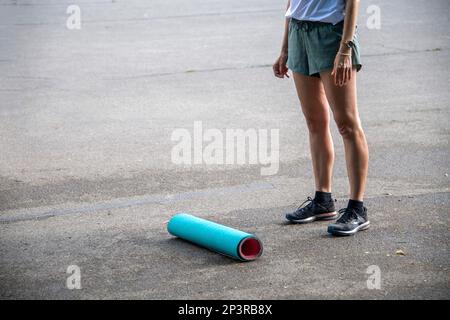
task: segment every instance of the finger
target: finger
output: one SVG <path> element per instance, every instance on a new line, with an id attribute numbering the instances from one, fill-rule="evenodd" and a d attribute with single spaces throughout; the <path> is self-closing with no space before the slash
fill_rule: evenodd
<path id="1" fill-rule="evenodd" d="M 347 63 L 345 70 L 345 81 L 347 84 L 349 76 L 349 71 L 350 67 Z"/>
<path id="2" fill-rule="evenodd" d="M 338 81 L 337 86 L 340 86 L 338 87 L 342 86 L 342 71 L 339 71 L 338 74 Z"/>
<path id="3" fill-rule="evenodd" d="M 348 70 L 346 66 L 343 70 L 342 85 L 343 86 L 345 86 L 347 82 L 347 74 L 348 76 L 347 70 Z"/>
<path id="4" fill-rule="evenodd" d="M 349 65 L 348 81 L 350 81 L 352 77 L 353 70 L 353 66 L 351 61 Z"/>
<path id="5" fill-rule="evenodd" d="M 278 69 L 275 63 L 272 67 L 274 75 L 277 75 L 277 71 Z"/>
<path id="6" fill-rule="evenodd" d="M 348 66 L 347 71 L 346 78 L 346 82 L 347 84 L 350 80 L 351 74 L 351 66 Z"/>
<path id="7" fill-rule="evenodd" d="M 344 86 L 346 84 L 347 78 L 347 67 L 344 67 L 343 72 L 342 85 Z"/>
<path id="8" fill-rule="evenodd" d="M 279 65 L 279 73 L 283 78 L 284 76 L 284 72 L 285 74 L 284 70 L 284 66 L 282 62 L 280 60 Z"/>
<path id="9" fill-rule="evenodd" d="M 336 86 L 340 86 L 341 79 L 342 69 L 343 68 L 338 68 L 336 72 Z"/>
<path id="10" fill-rule="evenodd" d="M 346 66 L 343 70 L 343 74 L 342 85 L 345 86 L 347 82 L 347 69 Z"/>
<path id="11" fill-rule="evenodd" d="M 342 70 L 342 75 L 341 86 L 344 86 L 346 84 L 347 74 L 347 69 L 345 65 L 344 66 Z"/>

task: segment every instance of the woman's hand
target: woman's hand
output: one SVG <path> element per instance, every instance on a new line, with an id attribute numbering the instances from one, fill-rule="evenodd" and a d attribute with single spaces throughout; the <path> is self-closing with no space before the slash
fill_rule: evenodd
<path id="1" fill-rule="evenodd" d="M 285 76 L 288 78 L 289 78 L 288 71 L 288 69 L 286 65 L 287 59 L 287 54 L 283 52 L 282 52 L 273 65 L 273 70 L 275 77 L 282 78 Z"/>
<path id="2" fill-rule="evenodd" d="M 331 75 L 334 76 L 336 86 L 345 86 L 351 78 L 352 74 L 352 58 L 351 56 L 352 52 L 350 48 L 345 48 L 345 49 L 341 47 L 338 52 L 335 58 L 334 62 L 334 66 Z"/>

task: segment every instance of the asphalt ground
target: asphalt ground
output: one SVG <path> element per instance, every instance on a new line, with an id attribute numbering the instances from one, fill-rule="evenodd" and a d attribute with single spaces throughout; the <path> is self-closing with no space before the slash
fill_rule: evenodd
<path id="1" fill-rule="evenodd" d="M 81 30 L 69 30 L 66 25 L 68 1 L 0 1 L 0 299 L 30 299 L 182 299 L 305 299 L 440 299 L 449 297 L 449 132 L 449 5 L 448 1 L 361 1 L 359 29 L 364 67 L 358 75 L 359 109 L 371 152 L 366 202 L 372 227 L 350 238 L 331 238 L 326 232 L 326 221 L 302 226 L 284 224 L 283 215 L 313 193 L 307 132 L 292 81 L 273 78 L 270 67 L 279 52 L 285 3 L 273 0 L 231 1 L 78 1 L 82 19 Z M 182 127 L 192 132 L 195 121 L 201 121 L 205 129 L 279 129 L 279 169 L 275 175 L 261 176 L 261 165 L 176 165 L 171 159 L 173 131 Z M 240 263 L 169 236 L 164 225 L 175 212 L 187 212 L 259 235 L 264 244 L 264 255 L 254 262 Z M 340 207 L 345 205 L 348 189 L 342 143 L 334 124 L 332 128 L 336 151 L 334 193 Z M 68 290 L 66 283 L 68 266 L 80 266 L 82 290 Z M 381 29 L 368 29 L 369 5 L 378 5 L 381 15 Z M 381 289 L 368 289 L 367 267 L 379 266 Z"/>

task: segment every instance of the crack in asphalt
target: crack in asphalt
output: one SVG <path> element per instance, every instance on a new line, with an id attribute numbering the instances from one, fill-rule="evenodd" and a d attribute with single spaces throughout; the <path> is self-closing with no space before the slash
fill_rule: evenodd
<path id="1" fill-rule="evenodd" d="M 228 195 L 239 194 L 276 188 L 271 183 L 265 182 L 253 182 L 255 183 L 215 188 L 211 188 L 169 195 L 154 194 L 136 197 L 118 198 L 106 201 L 101 201 L 89 203 L 82 203 L 78 205 L 66 207 L 62 205 L 53 208 L 45 207 L 38 207 L 25 210 L 17 211 L 0 215 L 0 224 L 4 224 L 32 220 L 40 220 L 57 216 L 83 213 L 81 214 L 94 213 L 103 210 L 109 210 L 153 204 L 169 204 L 182 201 L 218 197 Z"/>
<path id="2" fill-rule="evenodd" d="M 129 80 L 146 78 L 161 77 L 174 75 L 185 74 L 202 73 L 224 71 L 253 69 L 268 68 L 273 66 L 270 64 L 257 64 L 253 65 L 238 67 L 229 67 L 201 69 L 196 69 L 181 71 L 174 72 L 158 73 L 146 74 L 124 77 L 103 78 L 103 80 L 109 81 L 120 80 Z M 448 51 L 448 48 L 441 48 L 421 50 L 413 50 L 397 48 L 395 49 L 400 50 L 404 50 L 400 52 L 388 52 L 384 53 L 368 54 L 362 55 L 363 58 L 367 58 L 387 56 L 393 56 L 407 54 L 411 54 L 433 52 L 439 52 Z"/>

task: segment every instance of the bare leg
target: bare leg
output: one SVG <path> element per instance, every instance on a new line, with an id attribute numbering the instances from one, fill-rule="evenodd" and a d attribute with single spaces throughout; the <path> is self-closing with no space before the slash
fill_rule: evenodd
<path id="1" fill-rule="evenodd" d="M 331 71 L 325 71 L 321 73 L 321 77 L 327 97 L 332 109 L 334 118 L 338 127 L 339 131 L 343 138 L 345 149 L 345 155 L 350 187 L 350 199 L 363 201 L 368 167 L 368 148 L 365 136 L 361 124 L 357 107 L 356 76 L 356 70 L 353 68 L 351 80 L 344 86 L 340 87 L 335 85 L 333 76 L 331 76 Z"/>
<path id="2" fill-rule="evenodd" d="M 297 92 L 301 105 L 302 110 L 308 126 L 311 154 L 316 187 L 316 191 L 331 192 L 332 173 L 334 158 L 334 152 L 332 139 L 329 127 L 330 118 L 329 107 L 324 88 L 320 78 L 306 76 L 294 72 L 293 75 Z"/>

